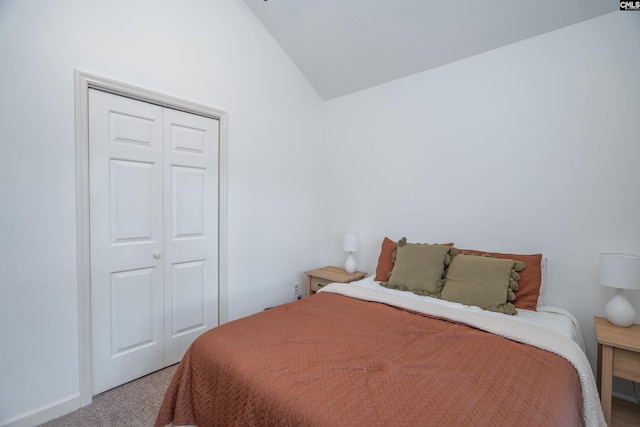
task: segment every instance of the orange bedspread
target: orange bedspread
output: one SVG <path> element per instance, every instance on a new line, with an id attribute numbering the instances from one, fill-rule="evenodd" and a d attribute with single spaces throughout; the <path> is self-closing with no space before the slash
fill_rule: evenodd
<path id="1" fill-rule="evenodd" d="M 583 424 L 581 388 L 576 371 L 570 363 L 557 355 L 460 324 L 409 312 L 382 304 L 363 301 L 335 294 L 322 293 L 217 327 L 198 338 L 184 356 L 166 393 L 155 425 L 242 426 L 249 425 L 272 426 L 491 426 L 506 425 L 529 426 L 574 426 Z"/>

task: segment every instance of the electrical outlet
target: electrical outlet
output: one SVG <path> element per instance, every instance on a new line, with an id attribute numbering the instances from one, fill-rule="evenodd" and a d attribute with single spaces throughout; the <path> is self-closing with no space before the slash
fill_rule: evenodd
<path id="1" fill-rule="evenodd" d="M 298 296 L 301 295 L 300 290 L 300 284 L 299 282 L 295 282 L 293 285 L 293 294 L 294 296 Z"/>

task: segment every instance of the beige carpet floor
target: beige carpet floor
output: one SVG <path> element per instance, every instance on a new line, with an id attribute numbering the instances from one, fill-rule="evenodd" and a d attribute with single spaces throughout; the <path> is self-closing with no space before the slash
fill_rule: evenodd
<path id="1" fill-rule="evenodd" d="M 102 426 L 117 427 L 121 426 L 132 427 L 152 427 L 156 417 L 166 389 L 178 365 L 174 365 L 93 397 L 92 403 L 71 413 L 46 423 L 41 426 L 54 427 L 67 427 Z"/>

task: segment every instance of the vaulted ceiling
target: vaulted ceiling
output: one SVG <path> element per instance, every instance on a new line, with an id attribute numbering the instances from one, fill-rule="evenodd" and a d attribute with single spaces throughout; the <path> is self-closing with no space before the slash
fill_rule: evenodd
<path id="1" fill-rule="evenodd" d="M 618 10 L 620 2 L 609 0 L 459 0 L 453 1 L 431 0 L 244 0 L 325 100 L 341 96 L 481 53 Z"/>

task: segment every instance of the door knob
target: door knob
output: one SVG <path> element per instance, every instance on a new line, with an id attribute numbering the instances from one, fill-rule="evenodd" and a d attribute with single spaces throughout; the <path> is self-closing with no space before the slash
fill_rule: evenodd
<path id="1" fill-rule="evenodd" d="M 161 257 L 161 253 L 159 251 L 155 251 L 153 252 L 153 256 L 155 259 L 159 259 Z"/>

